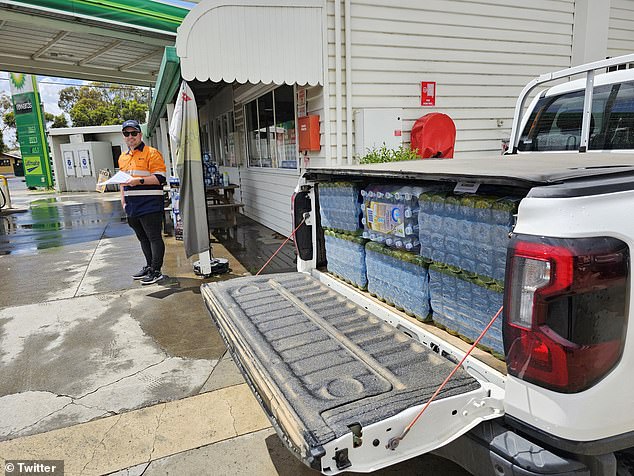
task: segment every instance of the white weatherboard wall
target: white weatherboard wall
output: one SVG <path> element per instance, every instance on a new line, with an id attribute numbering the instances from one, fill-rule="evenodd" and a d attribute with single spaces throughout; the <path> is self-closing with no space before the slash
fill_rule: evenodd
<path id="1" fill-rule="evenodd" d="M 240 184 L 241 200 L 245 205 L 243 214 L 288 237 L 292 231 L 291 206 L 291 197 L 296 187 L 301 171 L 267 168 L 251 168 L 246 166 L 248 162 L 246 149 L 244 111 L 243 105 L 255 97 L 263 94 L 276 86 L 263 84 L 253 85 L 247 84 L 243 85 L 235 84 L 234 89 L 235 106 L 234 115 L 236 130 L 239 134 L 238 149 L 241 164 L 239 168 L 227 169 L 232 177 L 239 176 Z M 315 114 L 320 114 L 321 150 L 308 153 L 310 166 L 322 166 L 327 164 L 326 155 L 324 125 L 323 88 L 319 86 L 296 86 L 306 89 L 306 110 L 308 115 Z M 304 167 L 304 159 L 301 155 L 298 160 L 300 167 Z"/>
<path id="2" fill-rule="evenodd" d="M 243 202 L 245 206 L 244 211 L 245 215 L 286 236 L 290 236 L 292 231 L 291 218 L 291 197 L 298 180 L 298 174 L 291 171 L 271 169 L 245 168 L 240 169 L 240 176 Z"/>
<path id="3" fill-rule="evenodd" d="M 608 37 L 608 47 L 607 56 L 614 57 L 634 52 L 634 0 L 611 0 L 610 5 L 610 15 Z"/>
<path id="4" fill-rule="evenodd" d="M 267 85 L 263 84 L 240 84 L 234 83 L 234 117 L 236 132 L 238 133 L 237 150 L 240 164 L 239 168 L 222 168 L 229 172 L 232 180 L 239 177 L 241 200 L 245 205 L 243 211 L 245 215 L 285 236 L 289 236 L 292 232 L 291 207 L 291 197 L 297 184 L 300 171 L 271 168 L 248 167 L 244 113 L 244 104 L 265 93 L 275 88 L 274 84 Z"/>
<path id="5" fill-rule="evenodd" d="M 569 67 L 571 62 L 575 1 L 571 0 L 536 0 L 529 2 L 518 0 L 391 0 L 351 0 L 351 24 L 352 108 L 403 108 L 403 142 L 409 144 L 409 132 L 416 119 L 430 112 L 445 112 L 456 122 L 457 132 L 456 155 L 474 157 L 499 153 L 502 139 L 510 135 L 513 110 L 517 96 L 527 82 L 539 74 Z M 335 1 L 329 0 L 327 6 L 328 67 L 331 144 L 329 156 L 335 161 Z M 437 81 L 436 107 L 420 107 L 420 81 Z M 343 93 L 343 163 L 346 155 L 345 87 Z M 342 60 L 342 75 L 345 82 L 345 48 Z M 342 33 L 342 45 L 346 39 Z"/>

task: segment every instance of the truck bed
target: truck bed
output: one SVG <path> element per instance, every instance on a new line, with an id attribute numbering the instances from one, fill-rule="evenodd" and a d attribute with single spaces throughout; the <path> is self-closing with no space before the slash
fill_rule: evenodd
<path id="1" fill-rule="evenodd" d="M 204 301 L 235 359 L 278 432 L 293 451 L 307 463 L 318 469 L 324 446 L 350 432 L 354 424 L 366 427 L 428 400 L 452 369 L 454 365 L 414 339 L 386 323 L 360 306 L 351 302 L 304 272 L 240 278 L 201 286 Z M 441 400 L 458 395 L 485 393 L 479 382 L 461 368 L 436 399 Z"/>

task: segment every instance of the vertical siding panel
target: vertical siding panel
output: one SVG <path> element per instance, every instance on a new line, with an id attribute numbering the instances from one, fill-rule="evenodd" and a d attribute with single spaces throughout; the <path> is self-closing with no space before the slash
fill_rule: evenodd
<path id="1" fill-rule="evenodd" d="M 608 36 L 608 56 L 612 57 L 634 53 L 634 1 L 630 0 L 611 0 L 610 9 L 610 16 Z"/>

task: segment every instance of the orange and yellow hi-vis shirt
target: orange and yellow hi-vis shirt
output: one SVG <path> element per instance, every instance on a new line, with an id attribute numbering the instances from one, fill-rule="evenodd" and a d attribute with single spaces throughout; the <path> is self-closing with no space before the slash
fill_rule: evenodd
<path id="1" fill-rule="evenodd" d="M 140 185 L 133 187 L 124 186 L 123 191 L 125 202 L 125 211 L 128 216 L 140 216 L 158 212 L 162 213 L 164 209 L 163 198 L 163 186 L 166 182 L 166 167 L 161 154 L 157 149 L 146 145 L 142 142 L 137 148 L 121 154 L 118 160 L 119 168 L 132 176 L 141 178 L 153 175 L 157 177 L 159 184 L 155 185 Z"/>

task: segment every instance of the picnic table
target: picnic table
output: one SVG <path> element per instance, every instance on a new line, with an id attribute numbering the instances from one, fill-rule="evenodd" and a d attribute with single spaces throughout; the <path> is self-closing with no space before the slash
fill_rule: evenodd
<path id="1" fill-rule="evenodd" d="M 237 215 L 245 205 L 242 203 L 236 203 L 234 199 L 235 191 L 240 186 L 236 184 L 230 184 L 226 185 L 221 185 L 207 186 L 205 190 L 210 230 L 211 229 L 237 228 Z"/>

